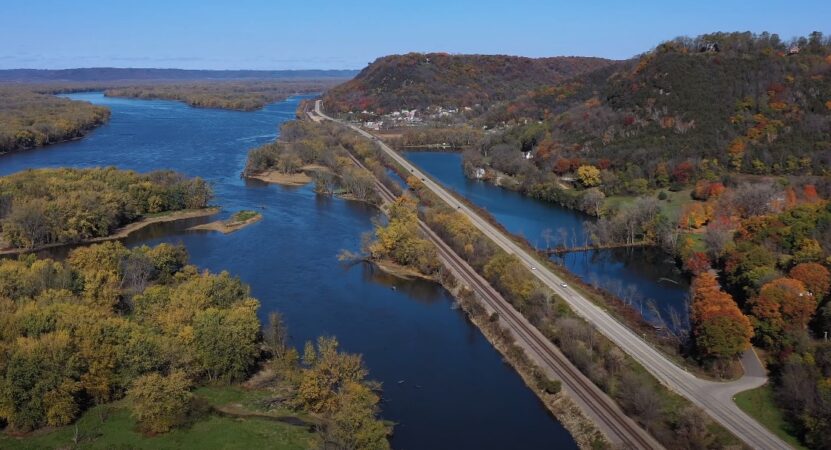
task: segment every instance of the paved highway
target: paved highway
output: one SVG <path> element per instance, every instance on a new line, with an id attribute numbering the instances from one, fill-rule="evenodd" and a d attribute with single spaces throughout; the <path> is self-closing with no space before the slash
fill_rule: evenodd
<path id="1" fill-rule="evenodd" d="M 322 118 L 339 123 L 374 141 L 387 155 L 424 183 L 436 195 L 465 215 L 482 232 L 508 253 L 516 255 L 537 278 L 567 302 L 576 313 L 595 326 L 599 331 L 642 365 L 666 386 L 700 407 L 713 418 L 750 446 L 757 449 L 789 449 L 788 445 L 736 406 L 732 398 L 736 393 L 763 385 L 766 381 L 765 375 L 756 369 L 746 370 L 745 377 L 732 382 L 722 383 L 699 379 L 676 364 L 604 310 L 569 287 L 551 271 L 536 260 L 535 256 L 522 249 L 507 236 L 457 199 L 445 189 L 392 149 L 369 133 L 357 126 L 336 120 L 321 111 L 321 100 L 315 102 L 315 113 Z M 743 363 L 759 366 L 755 356 L 748 354 L 743 359 Z"/>
<path id="2" fill-rule="evenodd" d="M 462 258 L 420 219 L 419 226 L 424 235 L 437 247 L 438 255 L 444 266 L 448 268 L 460 282 L 469 287 L 479 296 L 489 315 L 494 312 L 498 313 L 500 324 L 508 329 L 515 341 L 535 363 L 540 368 L 549 376 L 562 381 L 564 391 L 598 427 L 617 448 L 648 449 L 662 449 L 662 445 L 623 412 L 613 399 L 607 395 L 584 375 L 562 354 L 560 350 L 526 319 Z M 384 204 L 391 204 L 395 199 L 395 195 L 382 183 L 375 178 L 375 186 Z M 350 154 L 352 161 L 361 168 L 367 169 L 355 156 Z M 312 112 L 308 112 L 309 117 L 318 122 L 321 118 Z"/>

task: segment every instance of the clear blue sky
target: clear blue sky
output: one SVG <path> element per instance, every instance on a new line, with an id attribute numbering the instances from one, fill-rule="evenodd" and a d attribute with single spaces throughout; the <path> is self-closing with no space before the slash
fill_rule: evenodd
<path id="1" fill-rule="evenodd" d="M 681 35 L 695 35 L 713 31 L 771 31 L 786 39 L 816 30 L 831 34 L 831 0 L 773 1 L 618 1 L 448 0 L 298 0 L 289 2 L 274 0 L 128 0 L 75 0 L 57 1 L 35 0 L 1 0 L 0 13 L 0 68 L 60 68 L 97 66 L 226 69 L 259 69 L 360 68 L 381 55 L 414 51 L 443 51 L 453 53 L 493 53 L 535 56 L 580 55 L 624 59 L 648 50 L 659 42 Z"/>

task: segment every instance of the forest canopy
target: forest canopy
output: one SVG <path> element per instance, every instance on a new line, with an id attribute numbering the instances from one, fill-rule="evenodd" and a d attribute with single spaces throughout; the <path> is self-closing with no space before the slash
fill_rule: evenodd
<path id="1" fill-rule="evenodd" d="M 508 100 L 542 85 L 558 82 L 575 75 L 608 65 L 612 62 L 601 58 L 577 57 L 531 58 L 500 55 L 452 55 L 445 53 L 409 53 L 404 55 L 393 55 L 380 58 L 361 71 L 355 78 L 327 92 L 324 98 L 326 109 L 336 112 L 359 111 L 366 109 L 381 113 L 403 108 L 424 108 L 431 105 L 446 106 L 470 106 Z"/>
<path id="2" fill-rule="evenodd" d="M 109 88 L 105 92 L 105 96 L 147 99 L 161 99 L 182 101 L 193 107 L 206 108 L 216 108 L 246 111 L 257 110 L 270 103 L 284 100 L 292 95 L 321 92 L 343 81 L 342 79 L 335 78 L 331 79 L 301 79 L 233 81 L 204 81 L 150 84 Z"/>
<path id="3" fill-rule="evenodd" d="M 209 380 L 234 381 L 246 376 L 259 355 L 259 323 L 256 313 L 260 304 L 249 295 L 248 287 L 226 273 L 212 274 L 188 265 L 184 248 L 162 244 L 154 248 L 142 247 L 129 250 L 117 241 L 74 250 L 65 262 L 37 258 L 33 255 L 0 262 L 0 416 L 11 430 L 27 431 L 47 425 L 60 426 L 73 422 L 86 407 L 123 398 L 133 380 L 143 375 L 176 373 L 201 383 Z"/>
<path id="4" fill-rule="evenodd" d="M 82 137 L 92 129 L 106 122 L 110 116 L 109 109 L 86 102 L 76 101 L 36 92 L 24 87 L 16 86 L 0 86 L 0 153 L 31 148 Z"/>
<path id="5" fill-rule="evenodd" d="M 7 244 L 17 248 L 32 248 L 55 243 L 74 243 L 111 234 L 115 229 L 135 221 L 146 215 L 188 209 L 204 208 L 212 197 L 211 187 L 201 178 L 189 178 L 172 171 L 158 171 L 142 174 L 132 171 L 123 171 L 110 167 L 86 169 L 47 169 L 29 170 L 0 178 L 0 227 L 2 238 Z"/>

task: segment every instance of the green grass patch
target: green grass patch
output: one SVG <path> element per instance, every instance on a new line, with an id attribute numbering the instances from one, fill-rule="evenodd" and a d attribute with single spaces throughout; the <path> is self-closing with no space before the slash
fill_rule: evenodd
<path id="1" fill-rule="evenodd" d="M 19 438 L 0 434 L 0 449 L 41 449 L 64 448 L 97 449 L 180 449 L 184 448 L 205 449 L 242 449 L 265 448 L 288 450 L 313 448 L 319 445 L 319 437 L 303 426 L 296 426 L 262 417 L 233 417 L 211 414 L 198 420 L 190 426 L 155 436 L 148 436 L 136 431 L 136 424 L 131 416 L 127 402 L 123 400 L 112 404 L 97 406 L 87 411 L 76 423 L 80 438 L 77 447 L 73 441 L 76 428 L 75 424 L 51 430 L 40 430 L 28 436 Z M 196 390 L 195 394 L 213 406 L 219 406 L 231 403 L 242 405 L 246 409 L 251 405 L 251 410 L 268 393 L 261 391 L 248 391 L 238 387 L 207 387 Z"/>
<path id="2" fill-rule="evenodd" d="M 242 222 L 247 220 L 252 219 L 260 215 L 258 212 L 250 210 L 243 210 L 236 213 L 231 217 L 230 221 L 231 223 L 238 222 Z"/>
<path id="3" fill-rule="evenodd" d="M 784 416 L 782 412 L 774 402 L 772 390 L 768 384 L 764 386 L 737 394 L 734 399 L 736 403 L 741 409 L 759 422 L 768 429 L 794 448 L 802 450 L 808 448 L 801 444 L 788 423 L 784 420 Z"/>
<path id="4" fill-rule="evenodd" d="M 659 204 L 664 215 L 673 223 L 677 223 L 683 206 L 694 201 L 691 197 L 691 189 L 685 189 L 675 192 L 670 191 L 667 189 L 661 189 L 645 195 L 645 196 L 658 198 L 659 194 L 663 191 L 666 195 L 665 200 L 659 200 Z M 619 209 L 635 201 L 639 197 L 635 196 L 611 196 L 605 199 L 604 208 L 607 211 L 615 209 Z"/>

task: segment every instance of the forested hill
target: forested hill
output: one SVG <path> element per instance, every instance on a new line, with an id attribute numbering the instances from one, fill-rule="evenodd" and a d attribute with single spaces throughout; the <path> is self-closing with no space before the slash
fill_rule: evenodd
<path id="1" fill-rule="evenodd" d="M 255 79 L 283 79 L 287 78 L 302 79 L 339 78 L 346 79 L 354 77 L 358 72 L 354 70 L 194 70 L 172 69 L 138 68 L 78 68 L 74 69 L 51 70 L 19 69 L 0 70 L 0 82 L 100 82 L 154 80 L 232 80 Z"/>
<path id="2" fill-rule="evenodd" d="M 818 33 L 786 43 L 773 34 L 717 33 L 693 38 L 681 38 L 661 44 L 648 53 L 614 68 L 608 67 L 539 89 L 490 110 L 481 120 L 488 126 L 507 126 L 520 139 L 535 145 L 544 141 L 545 153 L 555 160 L 559 157 L 581 158 L 595 161 L 608 160 L 613 165 L 637 164 L 645 169 L 659 162 L 701 158 L 716 159 L 730 169 L 753 173 L 822 173 L 831 166 L 831 41 Z M 515 127 L 510 124 L 533 124 Z"/>
<path id="3" fill-rule="evenodd" d="M 329 110 L 342 112 L 367 109 L 381 113 L 400 108 L 424 108 L 431 105 L 444 106 L 470 106 L 511 99 L 541 86 L 556 83 L 573 76 L 609 65 L 612 61 L 600 58 L 576 57 L 531 58 L 499 55 L 453 55 L 442 53 L 411 53 L 403 55 L 393 55 L 380 58 L 361 71 L 354 79 L 328 92 L 323 100 Z"/>

